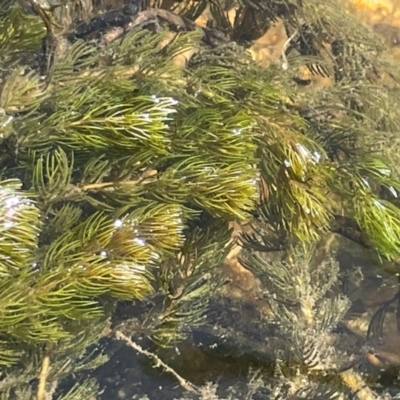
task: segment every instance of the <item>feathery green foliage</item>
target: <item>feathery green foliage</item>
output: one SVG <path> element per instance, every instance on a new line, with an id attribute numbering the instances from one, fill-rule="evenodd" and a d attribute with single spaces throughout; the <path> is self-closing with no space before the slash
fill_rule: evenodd
<path id="1" fill-rule="evenodd" d="M 102 32 L 100 40 L 70 39 L 75 27 L 62 11 L 72 2 L 62 1 L 60 15 L 51 7 L 29 2 L 39 16 L 29 16 L 12 0 L 0 4 L 0 210 L 3 239 L 0 243 L 0 362 L 11 376 L 3 392 L 17 399 L 17 390 L 27 391 L 26 398 L 32 398 L 28 382 L 39 376 L 40 366 L 48 356 L 53 364 L 52 382 L 82 369 L 78 363 L 88 347 L 103 335 L 118 304 L 125 300 L 140 308 L 134 328 L 164 346 L 186 337 L 190 329 L 203 323 L 209 300 L 221 284 L 216 271 L 230 249 L 228 222 L 257 218 L 260 225 L 278 230 L 288 242 L 312 245 L 330 230 L 335 215 L 351 216 L 383 258 L 399 259 L 400 212 L 394 201 L 399 190 L 397 162 L 398 153 L 389 147 L 398 130 L 398 71 L 373 33 L 353 21 L 337 1 L 241 1 L 234 22 L 230 22 L 225 12 L 232 7 L 224 2 L 202 0 L 191 6 L 187 0 L 171 8 L 183 18 L 177 26 L 152 21 L 154 30 L 145 25 L 127 26 L 124 36 L 108 43 L 108 32 Z M 311 260 L 297 261 L 269 269 L 273 292 L 290 303 L 310 300 L 307 311 L 314 315 L 317 300 L 328 314 L 319 316 L 312 328 L 323 334 L 340 320 L 347 305 L 346 300 L 324 298 L 337 276 L 329 262 L 321 275 L 319 291 L 311 293 L 313 269 Z M 275 64 L 266 70 L 252 60 L 245 47 L 263 35 L 277 18 L 284 19 L 288 36 L 293 36 L 287 55 L 288 69 Z M 296 82 L 297 67 L 317 65 L 335 84 L 320 90 L 301 90 Z M 214 29 L 195 29 L 186 21 L 197 18 L 208 6 L 219 35 L 209 36 Z M 93 388 L 89 383 L 65 395 L 64 399 L 86 397 Z M 245 263 L 251 269 L 263 263 L 256 253 L 246 256 Z M 288 309 L 274 308 L 275 314 L 293 322 L 296 316 Z M 70 351 L 75 367 L 66 369 L 60 361 Z M 15 368 L 26 369 L 23 382 L 13 380 Z M 90 334 L 84 324 L 101 327 Z M 220 39 L 225 32 L 236 44 Z M 192 52 L 184 66 L 179 60 Z M 292 278 L 295 270 L 302 284 Z"/>

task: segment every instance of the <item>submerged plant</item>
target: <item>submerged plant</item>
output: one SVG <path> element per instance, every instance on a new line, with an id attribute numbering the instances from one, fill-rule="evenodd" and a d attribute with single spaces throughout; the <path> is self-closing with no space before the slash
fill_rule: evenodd
<path id="1" fill-rule="evenodd" d="M 167 10 L 153 4 L 129 2 L 126 7 L 90 18 L 91 2 L 65 1 L 60 4 L 7 0 L 0 5 L 0 136 L 1 140 L 0 227 L 4 237 L 0 244 L 0 365 L 4 366 L 0 388 L 3 398 L 44 398 L 52 394 L 64 399 L 88 398 L 97 388 L 92 379 L 65 392 L 59 389 L 67 378 L 105 362 L 105 356 L 95 348 L 101 338 L 112 338 L 116 331 L 150 338 L 161 347 L 175 344 L 205 322 L 210 301 L 223 283 L 217 269 L 230 250 L 229 222 L 254 222 L 278 232 L 287 250 L 299 243 L 310 246 L 330 231 L 345 236 L 378 253 L 382 259 L 398 260 L 400 245 L 400 213 L 396 201 L 399 187 L 396 152 L 392 148 L 399 126 L 397 113 L 399 73 L 375 35 L 360 25 L 335 2 L 240 2 L 235 7 L 222 1 L 179 2 Z M 297 321 L 292 335 L 285 331 L 285 338 L 310 353 L 341 319 L 348 305 L 344 297 L 324 298 L 337 276 L 334 262 L 318 272 L 318 287 L 312 287 L 310 259 L 295 260 L 260 273 L 260 279 L 271 279 L 270 295 L 282 301 L 299 304 L 305 319 Z M 248 45 L 260 38 L 279 19 L 283 19 L 289 39 L 280 58 L 286 63 L 265 69 L 252 60 Z M 332 85 L 318 91 L 297 77 L 300 66 L 329 76 Z M 250 244 L 245 265 L 251 270 L 262 264 L 255 251 L 267 247 L 266 241 Z M 294 324 L 295 313 L 272 302 L 275 317 Z M 194 22 L 207 9 L 211 19 L 204 29 Z M 130 317 L 119 321 L 118 308 L 130 304 Z M 317 342 L 305 343 L 311 329 Z M 226 13 L 236 7 L 234 22 Z"/>

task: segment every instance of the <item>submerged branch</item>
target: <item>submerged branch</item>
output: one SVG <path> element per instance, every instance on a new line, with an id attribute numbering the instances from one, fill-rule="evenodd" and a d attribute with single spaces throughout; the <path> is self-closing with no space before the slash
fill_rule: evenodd
<path id="1" fill-rule="evenodd" d="M 126 186 L 130 186 L 145 185 L 150 183 L 154 181 L 154 177 L 153 179 L 148 179 L 132 180 L 117 182 L 107 182 L 97 183 L 85 185 L 79 188 L 81 190 L 85 192 L 98 190 L 113 191 L 119 188 Z M 72 191 L 75 195 L 75 189 L 79 189 L 75 187 Z"/>
<path id="2" fill-rule="evenodd" d="M 119 331 L 116 331 L 116 338 L 123 341 L 130 347 L 137 351 L 137 352 L 146 356 L 154 361 L 156 367 L 161 367 L 167 372 L 173 375 L 179 382 L 182 387 L 186 390 L 193 393 L 200 393 L 198 388 L 194 385 L 186 380 L 170 367 L 166 364 L 156 355 L 146 350 Z"/>
<path id="3" fill-rule="evenodd" d="M 364 234 L 356 221 L 348 217 L 337 215 L 335 215 L 331 225 L 331 232 L 338 234 L 360 245 L 365 248 L 370 249 L 375 249 L 368 237 Z"/>
<path id="4" fill-rule="evenodd" d="M 50 346 L 44 358 L 42 363 L 42 367 L 39 378 L 39 384 L 37 392 L 37 400 L 45 400 L 47 397 L 46 390 L 46 386 L 48 377 L 50 370 L 50 354 L 52 350 L 52 346 Z"/>

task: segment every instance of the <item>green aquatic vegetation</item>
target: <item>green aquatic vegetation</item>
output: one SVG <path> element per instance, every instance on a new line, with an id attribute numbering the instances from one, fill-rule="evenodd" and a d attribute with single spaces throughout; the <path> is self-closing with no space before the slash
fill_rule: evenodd
<path id="1" fill-rule="evenodd" d="M 0 363 L 6 370 L 0 390 L 11 398 L 35 396 L 30 384 L 33 378 L 48 384 L 104 362 L 102 355 L 91 358 L 91 347 L 101 338 L 112 336 L 116 309 L 125 300 L 140 308 L 129 325 L 121 322 L 119 329 L 130 329 L 148 337 L 161 346 L 173 345 L 204 322 L 209 301 L 223 282 L 216 271 L 230 250 L 229 222 L 252 221 L 279 231 L 288 244 L 313 244 L 331 230 L 336 216 L 346 216 L 381 258 L 399 260 L 400 212 L 396 204 L 399 184 L 397 166 L 398 151 L 391 146 L 400 125 L 397 114 L 399 73 L 376 37 L 341 10 L 337 3 L 242 1 L 233 26 L 224 13 L 225 2 L 209 2 L 216 29 L 194 29 L 192 22 L 209 4 L 204 0 L 191 9 L 188 1 L 175 9 L 187 26 L 178 30 L 172 13 L 152 16 L 153 30 L 143 21 L 133 29 L 127 25 L 123 36 L 108 42 L 108 26 L 97 39 L 77 38 L 73 7 L 68 1 L 55 8 L 21 1 L 39 15 L 28 15 L 22 6 L 7 0 L 0 5 L 0 231 Z M 288 69 L 277 65 L 264 69 L 255 63 L 246 50 L 249 42 L 260 37 L 277 18 L 284 18 L 288 34 L 295 38 L 287 55 Z M 333 76 L 335 84 L 321 90 L 300 90 L 295 79 L 297 65 L 317 65 Z M 334 324 L 341 319 L 346 304 L 325 299 L 321 309 L 330 311 L 324 323 Z M 63 398 L 83 398 L 94 389 L 89 381 L 87 391 L 83 385 Z M 285 265 L 279 269 L 291 278 L 291 268 L 307 271 L 308 259 L 293 266 Z M 291 283 L 283 279 L 275 290 L 277 296 L 288 296 Z M 50 359 L 53 376 L 40 379 L 40 371 Z M 391 85 L 386 87 L 380 78 L 382 74 L 390 75 Z M 176 60 L 194 49 L 184 65 Z M 248 257 L 249 270 L 261 261 Z M 67 368 L 63 363 L 65 353 L 72 359 Z M 223 31 L 230 39 L 221 39 Z"/>

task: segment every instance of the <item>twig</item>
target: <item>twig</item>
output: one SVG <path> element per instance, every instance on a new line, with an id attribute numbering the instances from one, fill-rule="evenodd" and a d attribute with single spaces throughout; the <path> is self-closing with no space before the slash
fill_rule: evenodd
<path id="1" fill-rule="evenodd" d="M 80 188 L 82 190 L 86 192 L 89 191 L 104 190 L 108 190 L 112 191 L 116 189 L 117 188 L 124 186 L 135 186 L 141 183 L 138 179 L 134 181 L 112 182 L 106 182 L 91 184 L 85 185 Z"/>
<path id="2" fill-rule="evenodd" d="M 116 331 L 115 335 L 118 340 L 122 340 L 128 344 L 128 345 L 139 353 L 142 354 L 155 361 L 155 367 L 161 367 L 167 372 L 173 375 L 179 382 L 182 387 L 186 390 L 190 392 L 196 393 L 200 393 L 199 389 L 194 385 L 186 380 L 170 367 L 166 364 L 156 355 L 146 350 L 119 331 Z"/>
<path id="3" fill-rule="evenodd" d="M 113 191 L 119 188 L 129 186 L 145 185 L 154 182 L 156 179 L 157 171 L 154 170 L 149 172 L 145 172 L 140 179 L 136 180 L 131 180 L 116 182 L 104 182 L 92 184 L 88 184 L 80 187 L 79 189 L 85 191 L 85 192 L 90 191 L 102 190 L 109 191 Z"/>
<path id="4" fill-rule="evenodd" d="M 146 21 L 153 21 L 158 18 L 166 22 L 173 27 L 179 31 L 183 30 L 188 31 L 194 31 L 196 30 L 204 34 L 204 30 L 192 21 L 186 18 L 180 16 L 170 11 L 163 9 L 149 9 L 139 13 L 132 21 L 128 26 L 129 30 L 138 26 L 142 26 Z"/>
<path id="5" fill-rule="evenodd" d="M 286 55 L 286 51 L 290 44 L 290 43 L 295 36 L 298 34 L 297 28 L 294 33 L 290 36 L 284 44 L 281 55 L 282 59 L 282 69 L 286 71 L 289 68 L 289 64 Z"/>
<path id="6" fill-rule="evenodd" d="M 368 387 L 363 379 L 359 374 L 353 370 L 350 370 L 340 373 L 340 376 L 342 380 L 346 385 L 352 391 L 353 397 L 359 400 L 377 400 L 378 396 Z"/>
<path id="7" fill-rule="evenodd" d="M 331 225 L 331 232 L 341 235 L 367 249 L 374 249 L 374 247 L 369 239 L 365 233 L 363 233 L 360 227 L 356 221 L 348 217 L 341 216 L 339 215 L 335 215 Z"/>
<path id="8" fill-rule="evenodd" d="M 37 400 L 46 400 L 47 396 L 46 395 L 46 384 L 50 369 L 50 354 L 52 346 L 51 348 L 50 346 L 43 360 L 42 365 L 41 371 L 39 377 L 39 383 L 37 393 Z"/>

